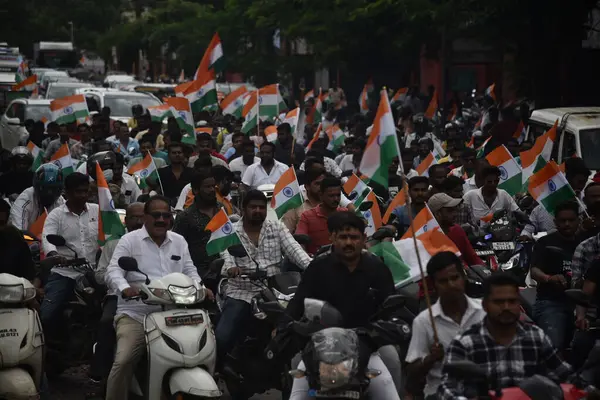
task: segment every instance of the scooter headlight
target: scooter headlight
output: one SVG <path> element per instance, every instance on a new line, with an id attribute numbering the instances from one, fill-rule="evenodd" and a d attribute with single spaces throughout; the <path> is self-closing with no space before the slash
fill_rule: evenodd
<path id="1" fill-rule="evenodd" d="M 170 285 L 168 291 L 172 299 L 175 304 L 184 304 L 182 305 L 194 304 L 200 301 L 200 296 L 196 287 L 192 286 L 185 287 L 181 287 Z M 202 290 L 202 294 L 204 293 Z"/>
<path id="2" fill-rule="evenodd" d="M 350 380 L 354 365 L 354 359 L 348 359 L 336 364 L 329 364 L 322 361 L 319 364 L 319 377 L 321 385 L 323 389 L 334 389 L 346 385 Z"/>
<path id="3" fill-rule="evenodd" d="M 36 292 L 35 288 L 26 288 L 21 284 L 16 285 L 0 285 L 0 303 L 22 303 L 32 299 L 36 296 Z"/>

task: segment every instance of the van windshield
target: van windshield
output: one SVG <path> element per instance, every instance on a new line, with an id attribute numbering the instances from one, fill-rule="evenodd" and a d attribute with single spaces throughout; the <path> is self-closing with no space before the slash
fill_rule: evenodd
<path id="1" fill-rule="evenodd" d="M 581 149 L 582 157 L 587 167 L 591 170 L 596 171 L 600 171 L 600 157 L 597 155 L 600 154 L 600 129 L 589 129 L 580 131 L 580 145 Z"/>

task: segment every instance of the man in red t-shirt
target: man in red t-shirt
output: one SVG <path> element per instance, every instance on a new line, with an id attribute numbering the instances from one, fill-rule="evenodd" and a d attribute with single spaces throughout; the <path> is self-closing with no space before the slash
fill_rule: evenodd
<path id="1" fill-rule="evenodd" d="M 476 254 L 465 232 L 460 225 L 455 222 L 457 217 L 458 207 L 461 203 L 463 199 L 455 199 L 444 193 L 437 193 L 430 198 L 427 204 L 439 224 L 441 229 L 455 244 L 461 253 L 461 258 L 464 263 L 469 266 L 476 265 L 483 265 L 485 264 Z"/>
<path id="2" fill-rule="evenodd" d="M 339 206 L 341 194 L 341 182 L 339 178 L 327 177 L 321 182 L 320 189 L 320 197 L 321 203 L 314 208 L 303 212 L 298 223 L 295 234 L 301 234 L 308 235 L 312 241 L 307 245 L 307 252 L 311 254 L 315 254 L 321 246 L 331 244 L 330 234 L 328 229 L 327 220 L 330 215 L 337 211 L 346 211 L 347 209 Z"/>

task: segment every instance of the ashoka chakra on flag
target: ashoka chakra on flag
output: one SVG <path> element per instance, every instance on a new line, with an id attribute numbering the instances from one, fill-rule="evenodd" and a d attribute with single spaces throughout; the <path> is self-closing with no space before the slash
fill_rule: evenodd
<path id="1" fill-rule="evenodd" d="M 556 185 L 551 178 L 548 182 L 548 187 L 550 191 L 551 192 L 557 191 L 556 190 Z"/>
<path id="2" fill-rule="evenodd" d="M 64 108 L 64 114 L 72 114 L 73 112 L 73 108 L 69 106 Z"/>
<path id="3" fill-rule="evenodd" d="M 294 193 L 293 189 L 288 186 L 289 187 L 285 187 L 282 191 L 283 195 L 289 198 L 293 197 Z"/>
<path id="4" fill-rule="evenodd" d="M 143 178 L 146 178 L 149 174 L 149 173 L 148 169 L 144 169 L 140 172 L 140 176 Z"/>
<path id="5" fill-rule="evenodd" d="M 229 235 L 232 231 L 232 224 L 228 222 L 221 228 L 221 229 L 224 234 Z"/>

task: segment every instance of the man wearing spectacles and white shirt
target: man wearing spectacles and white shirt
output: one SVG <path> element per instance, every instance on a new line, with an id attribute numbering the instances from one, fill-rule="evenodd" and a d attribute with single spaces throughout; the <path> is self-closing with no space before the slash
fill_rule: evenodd
<path id="1" fill-rule="evenodd" d="M 162 196 L 153 196 L 144 205 L 144 228 L 128 233 L 121 238 L 113 254 L 105 278 L 109 288 L 127 298 L 139 295 L 139 286 L 145 282 L 145 276 L 139 273 L 126 272 L 119 267 L 118 260 L 125 256 L 135 258 L 141 271 L 147 274 L 150 280 L 159 279 L 171 273 L 181 272 L 198 282 L 202 282 L 190 255 L 187 243 L 183 237 L 169 230 L 173 222 L 173 216 L 170 210 L 169 199 Z M 117 335 L 117 349 L 114 362 L 108 378 L 106 400 L 119 400 L 127 397 L 130 382 L 136 367 L 145 350 L 145 337 L 143 323 L 144 315 L 161 310 L 160 306 L 151 306 L 138 302 L 126 301 L 119 296 L 115 321 L 115 327 Z M 210 290 L 206 289 L 207 298 L 212 300 L 214 296 Z"/>

